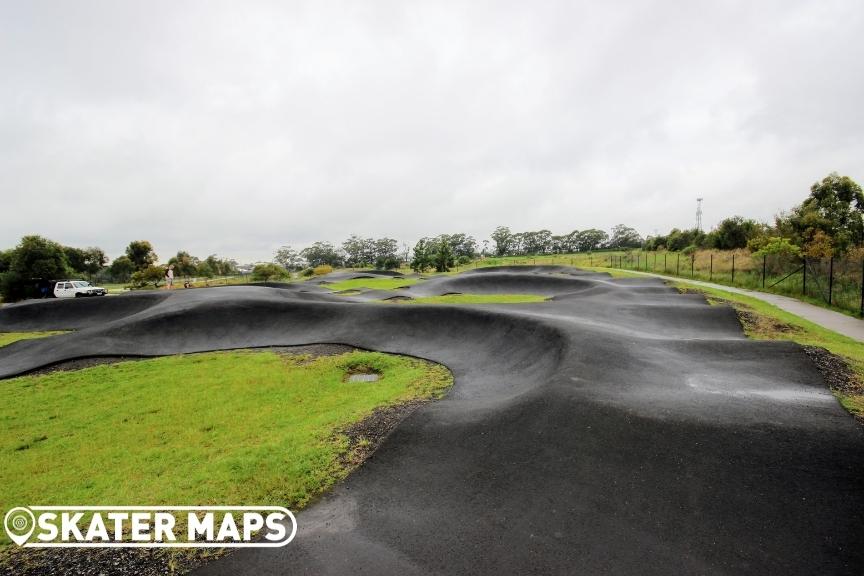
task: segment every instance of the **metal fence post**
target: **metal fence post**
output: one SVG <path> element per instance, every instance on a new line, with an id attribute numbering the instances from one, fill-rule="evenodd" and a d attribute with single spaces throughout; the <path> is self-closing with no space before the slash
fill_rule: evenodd
<path id="1" fill-rule="evenodd" d="M 763 260 L 762 281 L 762 289 L 764 290 L 765 287 L 766 273 L 767 255 L 763 255 Z"/>
<path id="2" fill-rule="evenodd" d="M 695 264 L 695 253 L 693 254 L 691 254 L 691 278 L 695 277 L 694 276 Z"/>
<path id="3" fill-rule="evenodd" d="M 654 259 L 652 267 L 652 271 L 656 271 L 657 258 L 657 254 L 655 250 L 654 255 Z"/>
<path id="4" fill-rule="evenodd" d="M 832 305 L 833 295 L 833 283 L 834 277 L 833 273 L 834 263 L 834 258 L 832 254 L 829 263 L 829 283 L 828 306 Z"/>
<path id="5" fill-rule="evenodd" d="M 676 273 L 676 277 L 678 275 L 680 275 L 680 251 L 677 255 Z"/>
<path id="6" fill-rule="evenodd" d="M 859 312 L 859 316 L 864 317 L 864 259 L 862 259 L 862 269 L 861 292 L 861 302 Z"/>
<path id="7" fill-rule="evenodd" d="M 733 251 L 732 258 L 731 281 L 731 284 L 734 285 L 735 269 L 735 255 Z"/>
<path id="8" fill-rule="evenodd" d="M 709 281 L 713 281 L 713 251 L 710 255 L 709 274 Z"/>
<path id="9" fill-rule="evenodd" d="M 666 273 L 667 269 L 667 257 L 668 253 L 666 252 L 664 252 L 663 270 L 664 274 Z"/>
<path id="10" fill-rule="evenodd" d="M 807 268 L 807 260 L 806 255 L 803 260 L 803 264 L 802 287 L 802 295 L 806 296 L 806 290 Z"/>

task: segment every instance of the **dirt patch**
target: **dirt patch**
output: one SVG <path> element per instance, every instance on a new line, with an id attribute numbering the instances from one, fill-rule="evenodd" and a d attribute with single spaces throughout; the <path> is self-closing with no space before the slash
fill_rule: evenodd
<path id="1" fill-rule="evenodd" d="M 821 372 L 827 384 L 831 390 L 846 395 L 859 395 L 864 394 L 864 384 L 843 358 L 823 348 L 815 346 L 802 346 L 805 352 Z"/>
<path id="2" fill-rule="evenodd" d="M 297 356 L 308 355 L 314 357 L 339 355 L 352 352 L 358 349 L 351 346 L 339 344 L 313 344 L 311 345 L 287 346 L 276 346 L 264 348 L 256 348 L 250 350 L 257 351 L 269 351 L 288 356 Z"/>
<path id="3" fill-rule="evenodd" d="M 415 400 L 400 404 L 377 409 L 369 416 L 363 420 L 341 431 L 348 439 L 348 449 L 340 459 L 340 464 L 348 470 L 358 467 L 378 448 L 383 441 L 396 427 L 403 420 L 420 406 L 432 400 Z"/>
<path id="4" fill-rule="evenodd" d="M 50 549 L 34 549 L 12 548 L 5 552 L 0 560 L 0 576 L 55 576 L 78 575 L 112 575 L 147 576 L 183 574 L 206 562 L 223 555 L 223 551 L 215 549 L 203 551 L 190 549 L 180 552 L 161 549 L 127 549 L 119 548 L 85 549 L 64 548 Z"/>
<path id="5" fill-rule="evenodd" d="M 849 365 L 845 359 L 823 348 L 815 346 L 801 346 L 805 352 L 821 373 L 830 390 L 841 396 L 852 397 L 864 395 L 864 383 Z M 847 408 L 859 424 L 864 425 L 864 414 L 851 409 Z"/>
<path id="6" fill-rule="evenodd" d="M 146 359 L 143 357 L 93 357 L 69 360 L 41 368 L 35 370 L 27 373 L 27 375 L 42 375 L 56 372 L 77 370 L 102 365 L 131 361 L 136 361 Z"/>
<path id="7" fill-rule="evenodd" d="M 746 333 L 751 334 L 762 334 L 766 335 L 775 334 L 787 334 L 802 333 L 801 329 L 797 327 L 751 311 L 736 304 L 734 308 L 741 324 Z M 726 301 L 719 300 L 721 303 Z"/>

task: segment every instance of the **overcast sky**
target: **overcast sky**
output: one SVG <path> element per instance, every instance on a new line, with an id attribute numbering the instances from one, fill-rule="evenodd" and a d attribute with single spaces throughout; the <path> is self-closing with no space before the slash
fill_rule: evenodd
<path id="1" fill-rule="evenodd" d="M 0 247 L 11 247 L 25 234 L 41 234 L 71 246 L 97 245 L 116 257 L 132 239 L 150 239 L 163 261 L 181 248 L 202 257 L 212 253 L 245 261 L 267 260 L 282 243 L 301 247 L 319 239 L 340 242 L 351 233 L 409 241 L 444 232 L 466 232 L 484 240 L 498 224 L 516 231 L 547 228 L 555 233 L 625 223 L 645 234 L 694 225 L 696 196 L 703 196 L 706 229 L 733 213 L 766 220 L 804 199 L 811 183 L 833 170 L 864 181 L 864 3 L 859 0 L 634 1 L 630 2 L 314 1 L 241 2 L 0 0 Z"/>

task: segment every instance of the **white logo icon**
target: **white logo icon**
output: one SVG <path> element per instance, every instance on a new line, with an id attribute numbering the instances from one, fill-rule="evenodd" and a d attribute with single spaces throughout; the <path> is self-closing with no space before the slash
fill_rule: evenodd
<path id="1" fill-rule="evenodd" d="M 8 511 L 4 519 L 4 524 L 7 534 L 14 543 L 20 546 L 29 539 L 35 528 L 36 523 L 34 515 L 29 509 L 22 507 L 17 507 Z"/>

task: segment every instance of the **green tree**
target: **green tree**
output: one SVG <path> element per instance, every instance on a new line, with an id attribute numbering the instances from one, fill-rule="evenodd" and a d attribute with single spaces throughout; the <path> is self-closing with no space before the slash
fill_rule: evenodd
<path id="1" fill-rule="evenodd" d="M 64 246 L 63 249 L 71 273 L 76 274 L 85 274 L 87 270 L 86 261 L 86 254 L 84 250 L 72 247 Z"/>
<path id="2" fill-rule="evenodd" d="M 609 237 L 606 232 L 598 229 L 589 229 L 577 232 L 575 239 L 576 249 L 579 251 L 584 252 L 596 250 L 603 246 L 607 242 Z"/>
<path id="3" fill-rule="evenodd" d="M 374 243 L 373 238 L 365 239 L 353 234 L 349 238 L 342 243 L 342 249 L 345 255 L 344 264 L 348 267 L 362 267 L 370 265 L 373 259 Z"/>
<path id="4" fill-rule="evenodd" d="M 491 238 L 495 244 L 495 256 L 503 256 L 511 253 L 510 252 L 513 235 L 508 227 L 500 226 L 495 229 L 491 235 Z"/>
<path id="5" fill-rule="evenodd" d="M 290 276 L 290 275 L 283 266 L 272 263 L 267 263 L 263 264 L 257 264 L 253 269 L 252 276 L 253 280 L 266 282 L 272 279 L 283 279 Z"/>
<path id="6" fill-rule="evenodd" d="M 274 256 L 274 261 L 281 265 L 288 270 L 297 270 L 303 267 L 303 260 L 299 253 L 291 247 L 286 245 L 277 250 Z"/>
<path id="7" fill-rule="evenodd" d="M 800 205 L 793 209 L 788 218 L 789 224 L 794 234 L 794 240 L 799 246 L 803 247 L 813 240 L 817 232 L 821 230 L 830 240 L 837 252 L 844 252 L 853 246 L 860 246 L 864 240 L 864 193 L 859 185 L 849 177 L 832 172 L 821 181 L 813 184 L 808 198 Z"/>
<path id="8" fill-rule="evenodd" d="M 123 282 L 127 282 L 135 271 L 135 267 L 131 260 L 125 254 L 113 260 L 108 268 L 108 272 L 114 281 Z"/>
<path id="9" fill-rule="evenodd" d="M 212 277 L 214 275 L 225 276 L 232 275 L 237 273 L 237 262 L 233 260 L 220 258 L 214 254 L 210 254 L 199 266 L 199 275 L 207 277 Z M 209 276 L 208 276 L 201 271 L 201 267 L 206 264 L 206 265 L 209 270 Z"/>
<path id="10" fill-rule="evenodd" d="M 211 265 L 210 261 L 206 260 L 198 264 L 197 275 L 206 278 L 213 278 L 216 274 L 216 273 Z"/>
<path id="11" fill-rule="evenodd" d="M 103 250 L 97 247 L 89 247 L 84 250 L 84 272 L 86 272 L 90 278 L 101 271 L 105 266 L 108 260 L 107 256 Z"/>
<path id="12" fill-rule="evenodd" d="M 642 246 L 642 238 L 636 230 L 623 224 L 613 226 L 611 238 L 608 243 L 608 247 L 616 249 L 636 248 Z"/>
<path id="13" fill-rule="evenodd" d="M 187 277 L 196 276 L 198 273 L 198 268 L 200 264 L 200 260 L 196 257 L 192 256 L 186 251 L 178 251 L 177 254 L 168 261 L 169 265 L 173 264 L 175 267 L 175 275 L 183 277 Z"/>
<path id="14" fill-rule="evenodd" d="M 674 227 L 666 237 L 659 237 L 654 240 L 655 247 L 659 247 L 658 244 L 661 240 L 667 249 L 673 251 L 682 251 L 691 246 L 695 248 L 700 246 L 705 242 L 706 233 L 696 229 L 680 230 Z"/>
<path id="15" fill-rule="evenodd" d="M 36 284 L 38 280 L 62 279 L 70 274 L 69 267 L 63 245 L 39 236 L 24 236 L 12 253 L 8 265 L 8 270 L 2 274 L 0 281 L 0 293 L 5 301 L 16 301 L 27 297 L 36 295 Z"/>
<path id="16" fill-rule="evenodd" d="M 437 242 L 446 241 L 449 245 L 455 257 L 458 258 L 464 256 L 470 260 L 475 258 L 477 253 L 477 245 L 476 241 L 472 236 L 462 233 L 454 234 L 442 234 L 435 239 Z"/>
<path id="17" fill-rule="evenodd" d="M 165 279 L 165 268 L 160 266 L 151 265 L 144 269 L 134 272 L 131 277 L 131 284 L 135 287 L 142 288 L 151 284 L 156 288 L 158 288 L 160 283 Z"/>
<path id="18" fill-rule="evenodd" d="M 0 273 L 8 272 L 11 266 L 12 260 L 14 254 L 14 250 L 0 250 Z"/>
<path id="19" fill-rule="evenodd" d="M 399 264 L 398 251 L 398 244 L 397 240 L 390 238 L 381 238 L 374 241 L 373 250 L 374 261 L 376 269 L 393 269 L 398 268 Z"/>
<path id="20" fill-rule="evenodd" d="M 745 248 L 750 240 L 765 233 L 766 226 L 752 219 L 746 219 L 740 216 L 734 216 L 722 220 L 717 227 L 708 234 L 706 240 L 706 244 L 711 247 L 718 249 L 725 250 Z"/>
<path id="21" fill-rule="evenodd" d="M 436 243 L 433 261 L 435 268 L 437 272 L 447 272 L 454 264 L 454 255 L 449 243 L 445 238 Z"/>
<path id="22" fill-rule="evenodd" d="M 133 264 L 137 271 L 141 271 L 156 263 L 158 259 L 150 242 L 145 240 L 137 240 L 131 242 L 126 249 L 126 255 Z"/>
<path id="23" fill-rule="evenodd" d="M 432 258 L 431 249 L 432 247 L 429 240 L 425 238 L 421 238 L 414 246 L 412 259 L 410 265 L 413 270 L 418 273 L 422 273 L 423 272 L 432 266 Z"/>
<path id="24" fill-rule="evenodd" d="M 329 265 L 333 267 L 339 267 L 342 263 L 342 259 L 336 249 L 330 242 L 314 242 L 313 245 L 304 249 L 300 252 L 301 256 L 306 259 L 310 267 L 316 267 L 322 265 Z"/>
<path id="25" fill-rule="evenodd" d="M 767 255 L 779 255 L 798 256 L 801 252 L 800 248 L 790 242 L 788 238 L 763 236 L 751 240 L 748 246 L 753 252 L 753 256 L 760 257 Z"/>

